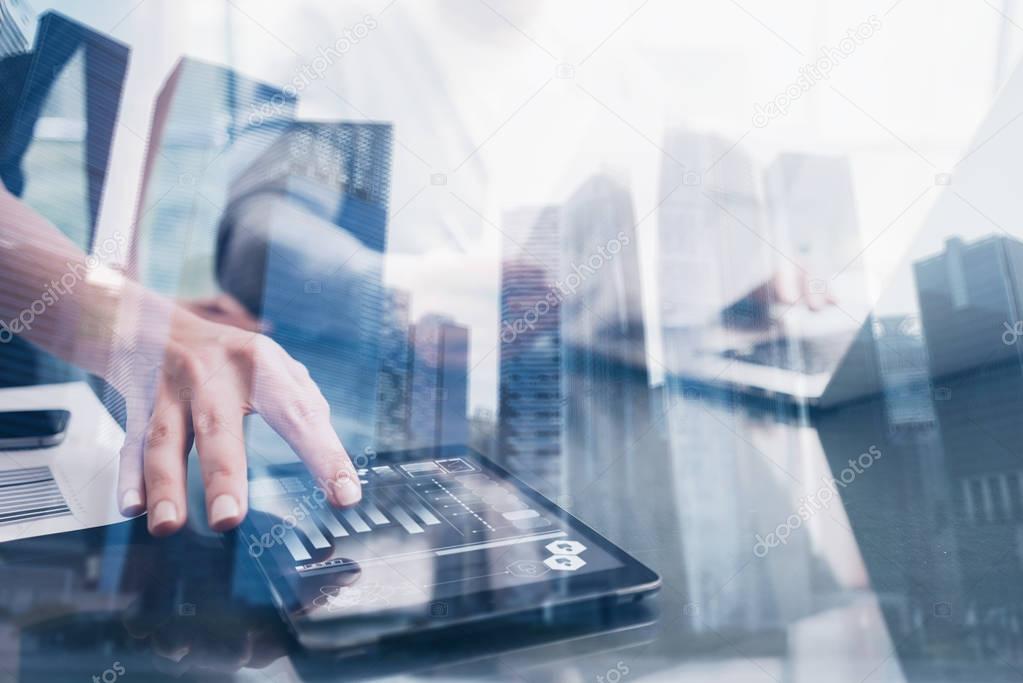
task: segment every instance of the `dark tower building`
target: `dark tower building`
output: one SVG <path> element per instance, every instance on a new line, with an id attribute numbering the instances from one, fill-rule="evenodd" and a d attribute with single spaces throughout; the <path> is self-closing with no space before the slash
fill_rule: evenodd
<path id="1" fill-rule="evenodd" d="M 561 222 L 561 282 L 565 292 L 560 311 L 562 346 L 561 371 L 564 396 L 564 480 L 572 488 L 582 488 L 616 462 L 629 463 L 618 470 L 623 478 L 637 476 L 641 469 L 635 448 L 650 426 L 650 400 L 638 252 L 635 237 L 635 216 L 629 190 L 607 176 L 595 176 L 583 184 L 564 205 Z"/>
<path id="2" fill-rule="evenodd" d="M 411 372 L 410 361 L 410 298 L 409 293 L 389 288 L 384 294 L 380 340 L 380 367 L 377 385 L 377 423 L 375 443 L 378 449 L 394 450 L 403 448 L 408 441 Z"/>
<path id="3" fill-rule="evenodd" d="M 561 375 L 560 292 L 555 285 L 560 274 L 559 257 L 560 244 L 559 213 L 557 207 L 522 208 L 507 214 L 503 220 L 505 237 L 502 256 L 500 302 L 501 310 L 498 456 L 511 471 L 536 485 L 559 481 L 561 469 Z"/>
<path id="4" fill-rule="evenodd" d="M 384 251 L 386 247 L 392 131 L 389 124 L 336 122 L 285 122 L 277 138 L 232 182 L 230 203 L 222 221 L 218 242 L 218 278 L 220 283 L 270 324 L 270 335 L 307 368 L 331 406 L 333 425 L 350 452 L 361 452 L 373 443 L 377 426 L 378 382 L 386 295 L 382 280 Z"/>
<path id="5" fill-rule="evenodd" d="M 444 316 L 431 314 L 422 317 L 414 326 L 412 337 L 411 382 L 411 399 L 409 419 L 409 439 L 413 447 L 427 447 L 468 443 L 469 434 L 467 409 L 468 385 L 469 329 Z"/>

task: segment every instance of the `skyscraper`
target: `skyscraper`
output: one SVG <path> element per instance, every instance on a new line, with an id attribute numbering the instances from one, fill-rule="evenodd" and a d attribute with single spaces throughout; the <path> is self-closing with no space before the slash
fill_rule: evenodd
<path id="1" fill-rule="evenodd" d="M 469 329 L 444 316 L 430 314 L 422 317 L 414 326 L 412 337 L 412 354 L 411 399 L 409 419 L 409 440 L 412 447 L 426 447 L 467 443 L 469 435 L 467 410 L 468 386 Z"/>
<path id="2" fill-rule="evenodd" d="M 675 501 L 673 465 L 661 434 L 651 420 L 651 394 L 647 361 L 639 251 L 635 229 L 636 220 L 629 189 L 612 177 L 600 175 L 588 179 L 569 197 L 560 211 L 560 274 L 556 284 L 562 296 L 560 309 L 562 411 L 563 419 L 561 479 L 557 490 L 545 490 L 587 523 L 628 550 L 641 553 L 644 548 L 665 547 L 667 534 L 677 538 L 676 526 L 664 521 L 678 519 Z M 668 563 L 681 562 L 681 556 L 661 558 Z M 609 500 L 628 501 L 625 505 L 609 504 Z"/>
<path id="3" fill-rule="evenodd" d="M 668 444 L 675 473 L 669 497 L 678 502 L 678 529 L 686 543 L 682 561 L 688 579 L 687 594 L 702 607 L 695 628 L 760 627 L 771 622 L 772 605 L 759 594 L 754 571 L 737 578 L 734 590 L 720 591 L 719 575 L 729 575 L 748 560 L 754 529 L 741 494 L 721 497 L 712 506 L 701 503 L 707 491 L 740 491 L 765 478 L 749 441 L 737 436 L 733 445 L 713 436 L 723 427 L 739 436 L 751 428 L 746 409 L 739 406 L 700 405 L 696 386 L 687 382 L 684 373 L 707 331 L 720 323 L 742 325 L 742 313 L 758 317 L 763 310 L 731 306 L 771 277 L 770 260 L 764 252 L 767 227 L 759 187 L 759 178 L 747 153 L 719 136 L 678 129 L 669 134 L 664 143 L 672 158 L 663 159 L 659 195 L 667 198 L 659 209 L 657 262 L 664 362 L 667 368 L 661 410 L 665 417 Z M 706 411 L 714 416 L 713 420 L 698 419 Z M 710 452 L 706 444 L 715 444 L 718 450 Z M 796 583 L 803 577 L 789 577 Z"/>
<path id="4" fill-rule="evenodd" d="M 35 19 L 34 13 L 25 0 L 0 0 L 0 58 L 27 52 L 31 45 Z"/>
<path id="5" fill-rule="evenodd" d="M 1023 438 L 1020 410 L 1023 405 L 1022 342 L 1017 332 L 1023 303 L 1023 241 L 998 234 L 967 241 L 955 236 L 947 240 L 942 251 L 912 263 L 925 345 L 940 449 L 926 451 L 926 475 L 944 466 L 948 480 L 947 505 L 941 510 L 953 535 L 960 554 L 963 586 L 969 586 L 982 624 L 985 614 L 1019 602 L 1019 591 L 1013 581 L 986 586 L 984 580 L 1009 548 L 1018 556 L 1023 509 L 1023 477 L 1016 446 Z M 945 549 L 947 545 L 927 534 L 928 544 Z"/>
<path id="6" fill-rule="evenodd" d="M 943 251 L 913 264 L 923 335 L 926 346 L 935 408 L 945 448 L 946 461 L 959 509 L 971 523 L 979 520 L 1013 522 L 997 533 L 1003 533 L 1006 546 L 1017 542 L 1017 520 L 1023 517 L 1020 464 L 1011 446 L 1023 439 L 1023 426 L 1019 420 L 1018 407 L 1023 401 L 1023 373 L 1020 356 L 1023 343 L 1017 333 L 1023 302 L 1023 242 L 1007 236 L 993 235 L 969 242 L 954 237 L 948 240 Z M 963 548 L 975 547 L 971 529 L 960 540 Z"/>
<path id="7" fill-rule="evenodd" d="M 377 422 L 375 442 L 378 449 L 396 450 L 405 447 L 408 439 L 408 425 L 410 401 L 410 298 L 409 293 L 394 289 L 387 289 L 384 293 L 380 337 L 380 368 L 377 385 Z"/>
<path id="8" fill-rule="evenodd" d="M 57 13 L 48 12 L 41 16 L 36 44 L 31 56 L 16 57 L 4 63 L 25 65 L 6 76 L 7 83 L 22 82 L 21 93 L 6 103 L 13 116 L 0 116 L 0 129 L 4 138 L 0 151 L 0 170 L 9 189 L 55 224 L 82 249 L 90 249 L 101 202 L 130 52 L 127 46 Z"/>
<path id="9" fill-rule="evenodd" d="M 888 316 L 872 318 L 871 331 L 877 356 L 876 367 L 883 393 L 889 429 L 906 431 L 932 427 L 935 420 L 926 348 L 917 316 Z"/>
<path id="10" fill-rule="evenodd" d="M 375 440 L 385 291 L 382 280 L 390 183 L 392 129 L 389 124 L 337 122 L 283 122 L 278 137 L 234 179 L 218 237 L 218 282 L 270 325 L 270 335 L 307 368 L 331 406 L 333 425 L 350 451 L 361 452 Z"/>
<path id="11" fill-rule="evenodd" d="M 542 488 L 544 483 L 559 482 L 561 466 L 561 373 L 560 292 L 556 285 L 560 272 L 560 247 L 559 212 L 556 207 L 522 208 L 505 215 L 503 222 L 504 239 L 502 252 L 500 303 L 501 308 L 498 455 L 504 465 L 517 475 Z"/>
<path id="12" fill-rule="evenodd" d="M 749 157 L 743 149 L 718 136 L 681 129 L 669 133 L 664 144 L 674 158 L 664 158 L 661 170 L 659 196 L 666 198 L 658 210 L 658 278 L 662 325 L 675 334 L 696 333 L 720 317 L 722 311 L 765 282 L 772 274 L 764 207 L 759 193 L 759 180 Z M 665 349 L 686 348 L 692 344 L 676 345 L 665 339 Z M 672 371 L 679 369 L 670 355 L 664 359 Z"/>
<path id="13" fill-rule="evenodd" d="M 272 122 L 253 124 L 249 112 L 276 102 L 283 118 L 290 117 L 295 102 L 275 87 L 241 76 L 229 68 L 182 57 L 165 81 L 155 101 L 127 267 L 129 274 L 149 288 L 173 298 L 209 297 L 217 292 L 218 228 L 228 199 L 233 166 L 243 166 L 280 134 L 280 126 Z M 154 339 L 167 338 L 170 322 L 154 311 L 138 311 Z M 136 372 L 134 356 L 112 358 L 110 374 Z"/>
<path id="14" fill-rule="evenodd" d="M 1007 236 L 993 235 L 968 243 L 958 238 L 949 238 L 942 253 L 913 263 L 913 268 L 920 309 L 920 317 L 930 365 L 930 375 L 935 381 L 960 371 L 1007 362 L 1018 363 L 1023 342 L 1014 332 L 1023 316 L 1023 242 Z"/>
<path id="15" fill-rule="evenodd" d="M 564 298 L 560 306 L 562 350 L 561 371 L 564 411 L 563 455 L 564 463 L 563 479 L 569 491 L 582 489 L 616 463 L 624 464 L 618 471 L 626 488 L 633 478 L 644 476 L 636 448 L 650 426 L 650 397 L 638 251 L 635 238 L 635 216 L 629 191 L 615 180 L 601 174 L 588 180 L 572 195 L 563 208 L 560 225 L 561 261 L 559 279 Z"/>
<path id="16" fill-rule="evenodd" d="M 282 131 L 274 122 L 252 125 L 250 113 L 275 104 L 284 120 L 294 112 L 294 99 L 266 84 L 241 76 L 229 68 L 183 57 L 169 76 L 156 100 L 150 134 L 130 265 L 134 275 L 150 288 L 172 296 L 208 296 L 215 288 L 214 273 L 217 227 L 228 198 L 234 167 L 244 167 L 247 161 L 261 153 Z"/>
<path id="17" fill-rule="evenodd" d="M 498 422 L 493 411 L 482 407 L 477 407 L 470 419 L 470 430 L 469 443 L 470 447 L 491 460 L 495 460 L 499 457 L 497 444 L 498 428 Z"/>
<path id="18" fill-rule="evenodd" d="M 101 200 L 107 177 L 108 164 L 129 56 L 129 47 L 57 13 L 47 12 L 41 17 L 33 52 L 0 58 L 0 180 L 8 190 L 63 231 L 81 250 L 91 250 Z M 19 338 L 9 344 L 0 358 L 0 382 L 15 385 L 58 382 L 82 378 L 82 371 Z M 0 30 L 11 20 L 29 22 L 23 4 L 13 8 L 18 17 L 0 17 Z M 77 331 L 80 339 L 95 332 L 83 328 Z"/>

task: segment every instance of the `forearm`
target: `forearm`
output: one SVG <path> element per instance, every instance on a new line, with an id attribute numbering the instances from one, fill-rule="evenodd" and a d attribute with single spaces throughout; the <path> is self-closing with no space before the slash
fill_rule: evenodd
<path id="1" fill-rule="evenodd" d="M 0 341 L 5 342 L 17 334 L 52 353 L 92 373 L 122 386 L 117 358 L 125 358 L 140 342 L 140 333 L 154 346 L 159 346 L 159 337 L 165 338 L 174 306 L 171 302 L 122 277 L 105 264 L 127 246 L 127 237 L 119 233 L 104 242 L 97 255 L 87 256 L 57 228 L 0 187 Z"/>
<path id="2" fill-rule="evenodd" d="M 15 333 L 105 379 L 121 392 L 127 407 L 126 436 L 119 463 L 118 500 L 126 516 L 149 510 L 148 527 L 155 534 L 173 533 L 185 523 L 187 507 L 185 455 L 194 445 L 198 451 L 210 527 L 219 532 L 235 527 L 245 515 L 248 501 L 244 415 L 256 412 L 289 443 L 336 505 L 355 505 L 362 495 L 357 474 L 331 423 L 330 407 L 306 370 L 273 341 L 260 334 L 204 320 L 104 267 L 101 260 L 84 255 L 61 232 L 0 188 L 0 339 L 9 341 Z"/>

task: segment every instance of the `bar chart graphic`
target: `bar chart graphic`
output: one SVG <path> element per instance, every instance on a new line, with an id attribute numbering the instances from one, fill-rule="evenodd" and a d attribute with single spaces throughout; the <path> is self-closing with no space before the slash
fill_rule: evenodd
<path id="1" fill-rule="evenodd" d="M 453 548 L 477 546 L 549 533 L 555 529 L 552 522 L 512 487 L 489 476 L 461 459 L 447 459 L 359 470 L 364 479 L 362 503 L 355 507 L 337 510 L 326 503 L 324 496 L 315 496 L 316 490 L 310 478 L 298 476 L 252 481 L 250 487 L 253 508 L 267 513 L 268 519 L 280 521 L 270 525 L 275 541 L 285 549 L 298 570 L 302 573 L 381 558 L 372 554 L 380 539 L 417 538 L 416 552 L 451 552 Z"/>

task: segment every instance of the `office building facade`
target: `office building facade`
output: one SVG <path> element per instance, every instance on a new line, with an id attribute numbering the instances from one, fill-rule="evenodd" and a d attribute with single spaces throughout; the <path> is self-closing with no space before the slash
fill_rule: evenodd
<path id="1" fill-rule="evenodd" d="M 409 418 L 409 442 L 412 447 L 428 447 L 469 443 L 469 430 L 467 409 L 468 389 L 469 328 L 459 325 L 447 317 L 429 313 L 417 321 L 412 332 L 411 384 Z"/>
<path id="2" fill-rule="evenodd" d="M 358 453 L 373 445 L 378 421 L 378 387 L 387 295 L 383 283 L 383 261 L 387 238 L 387 212 L 390 184 L 392 130 L 389 124 L 335 122 L 291 122 L 257 160 L 236 177 L 219 239 L 234 267 L 220 267 L 220 279 L 227 289 L 242 292 L 241 298 L 270 325 L 270 335 L 308 369 L 332 408 L 331 421 L 348 449 Z M 249 281 L 246 270 L 261 265 L 264 273 L 260 287 Z"/>
<path id="3" fill-rule="evenodd" d="M 633 478 L 639 470 L 635 448 L 650 426 L 650 395 L 638 251 L 635 233 L 635 216 L 629 190 L 611 177 L 600 175 L 587 180 L 563 206 L 560 224 L 561 259 L 559 280 L 564 291 L 561 306 L 561 379 L 564 423 L 562 444 L 564 467 L 562 479 L 569 487 L 582 487 L 605 472 L 615 462 L 629 462 L 636 466 L 621 469 L 620 477 Z"/>
<path id="4" fill-rule="evenodd" d="M 214 273 L 217 227 L 226 206 L 235 166 L 258 154 L 280 134 L 280 127 L 268 124 L 254 126 L 249 123 L 250 113 L 277 101 L 283 118 L 293 114 L 295 101 L 276 88 L 240 75 L 229 68 L 183 57 L 172 71 L 157 97 L 151 127 L 131 257 L 129 265 L 134 276 L 150 288 L 171 296 L 207 296 L 215 290 Z"/>
<path id="5" fill-rule="evenodd" d="M 735 305 L 772 275 L 765 243 L 767 226 L 759 176 L 746 150 L 721 137 L 688 130 L 671 131 L 663 144 L 671 156 L 662 161 L 659 195 L 667 198 L 659 209 L 657 261 L 663 357 L 666 374 L 657 414 L 663 416 L 673 472 L 670 497 L 677 502 L 677 529 L 685 540 L 685 554 L 680 560 L 687 576 L 687 595 L 701 610 L 693 628 L 699 632 L 723 628 L 756 629 L 779 623 L 778 606 L 762 597 L 763 566 L 737 577 L 728 591 L 720 591 L 720 576 L 733 574 L 751 557 L 751 541 L 757 532 L 743 503 L 752 482 L 765 482 L 764 462 L 755 447 L 737 436 L 733 443 L 722 442 L 717 434 L 744 434 L 752 428 L 739 404 L 706 407 L 715 418 L 706 420 L 698 401 L 705 389 L 684 379 L 708 328 L 758 324 L 767 312 L 765 307 Z M 788 578 L 794 588 L 805 583 L 808 561 Z M 711 506 L 701 503 L 708 491 L 733 491 Z M 786 610 L 800 610 L 800 605 L 785 605 Z M 706 444 L 716 444 L 716 451 L 706 451 Z M 804 543 L 792 552 L 805 553 Z"/>
<path id="6" fill-rule="evenodd" d="M 397 450 L 405 447 L 408 441 L 411 369 L 410 364 L 410 295 L 406 292 L 394 289 L 386 289 L 384 293 L 380 337 L 380 368 L 377 383 L 377 422 L 375 448 L 382 450 Z"/>
<path id="7" fill-rule="evenodd" d="M 48 11 L 39 20 L 33 51 L 0 58 L 0 180 L 9 191 L 60 229 L 77 247 L 88 252 L 93 245 L 100 203 L 107 180 L 108 163 L 120 110 L 122 91 L 130 54 L 129 47 L 60 14 Z M 11 341 L 0 358 L 4 384 L 19 385 L 60 382 L 83 378 L 83 372 L 19 337 Z M 0 29 L 21 32 L 33 21 L 24 3 L 0 3 L 5 16 L 0 16 Z M 84 327 L 76 332 L 84 337 L 108 332 Z M 124 254 L 103 253 L 107 260 Z"/>
<path id="8" fill-rule="evenodd" d="M 749 156 L 742 147 L 715 135 L 682 129 L 670 132 L 663 143 L 672 156 L 662 159 L 658 195 L 666 198 L 658 210 L 658 289 L 660 296 L 662 325 L 671 330 L 701 329 L 771 275 L 770 251 L 759 177 Z"/>
<path id="9" fill-rule="evenodd" d="M 1008 361 L 1017 362 L 1022 347 L 1020 338 L 1014 334 L 1023 313 L 1023 242 L 1007 236 L 993 235 L 969 243 L 957 238 L 949 239 L 941 253 L 914 263 L 913 268 L 920 310 L 920 318 L 927 349 L 931 377 L 940 378 L 974 366 L 994 365 Z M 1004 341 L 1007 331 L 1010 344 Z"/>
<path id="10" fill-rule="evenodd" d="M 35 21 L 35 14 L 25 0 L 0 0 L 0 58 L 11 56 L 28 52 L 31 47 Z"/>
<path id="11" fill-rule="evenodd" d="M 560 304 L 562 293 L 557 286 L 560 270 L 560 212 L 556 206 L 513 210 L 504 216 L 500 293 L 500 340 L 498 453 L 502 464 L 531 484 L 540 486 L 559 481 L 561 472 L 561 434 L 562 422 Z"/>
<path id="12" fill-rule="evenodd" d="M 927 465 L 931 470 L 944 464 L 949 490 L 951 516 L 956 523 L 949 526 L 963 559 L 962 570 L 964 585 L 973 586 L 980 610 L 1017 602 L 1021 591 L 984 585 L 983 579 L 1007 553 L 1019 558 L 1023 552 L 1023 473 L 1014 447 L 1023 437 L 1023 422 L 1018 418 L 1023 401 L 1023 372 L 1020 365 L 1021 341 L 1017 334 L 1023 300 L 1023 242 L 1008 236 L 992 235 L 968 242 L 953 236 L 939 253 L 913 263 L 923 339 L 926 346 L 932 402 L 940 435 L 941 452 L 929 452 Z"/>

